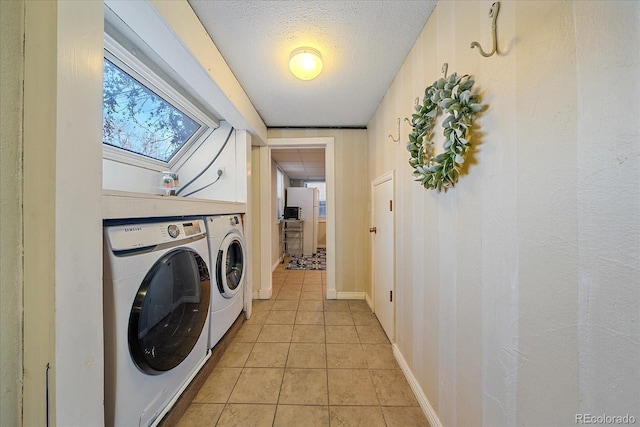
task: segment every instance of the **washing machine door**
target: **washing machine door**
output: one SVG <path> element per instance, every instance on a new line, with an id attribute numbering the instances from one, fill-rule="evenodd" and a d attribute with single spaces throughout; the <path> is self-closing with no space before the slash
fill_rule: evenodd
<path id="1" fill-rule="evenodd" d="M 143 280 L 136 295 L 129 317 L 128 338 L 130 353 L 136 366 L 145 373 L 156 375 L 172 369 L 177 366 L 189 355 L 202 333 L 208 315 L 210 296 L 210 275 L 206 262 L 194 251 L 187 248 L 179 248 L 166 253 L 153 265 Z"/>
<path id="2" fill-rule="evenodd" d="M 246 257 L 243 240 L 240 234 L 236 232 L 230 232 L 223 240 L 219 249 L 216 264 L 216 279 L 219 292 L 226 298 L 231 298 L 237 294 L 241 289 L 241 285 L 244 279 L 246 267 L 245 261 Z"/>

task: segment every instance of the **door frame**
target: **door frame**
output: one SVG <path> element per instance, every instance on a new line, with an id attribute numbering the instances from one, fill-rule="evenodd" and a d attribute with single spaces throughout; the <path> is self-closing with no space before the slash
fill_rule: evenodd
<path id="1" fill-rule="evenodd" d="M 396 265 L 395 261 L 396 255 L 396 223 L 395 219 L 396 205 L 395 170 L 392 170 L 372 180 L 371 185 L 371 202 L 370 221 L 371 227 L 375 227 L 374 220 L 374 213 L 375 209 L 374 202 L 374 191 L 376 186 L 391 180 L 392 186 L 392 237 L 392 259 L 391 263 L 392 275 L 392 282 L 391 286 L 393 294 L 392 309 L 392 333 L 393 337 L 390 341 L 395 342 L 396 323 L 396 303 L 397 299 L 396 286 Z M 372 311 L 376 312 L 375 302 L 376 293 L 374 277 L 375 277 L 375 263 L 373 259 L 374 253 L 372 244 L 371 251 L 371 287 L 372 293 L 371 297 Z"/>
<path id="2" fill-rule="evenodd" d="M 299 149 L 312 148 L 325 148 L 325 179 L 327 190 L 327 208 L 326 215 L 327 232 L 326 240 L 327 286 L 326 299 L 337 299 L 336 282 L 336 239 L 335 196 L 335 160 L 334 137 L 311 137 L 307 138 L 268 138 L 267 145 L 259 147 L 260 157 L 260 206 L 267 209 L 268 215 L 261 215 L 260 222 L 260 251 L 263 259 L 260 265 L 260 282 L 259 299 L 269 299 L 272 294 L 272 231 L 273 194 L 271 192 L 271 176 L 272 172 L 271 161 L 271 154 L 273 149 L 284 148 L 295 148 Z"/>

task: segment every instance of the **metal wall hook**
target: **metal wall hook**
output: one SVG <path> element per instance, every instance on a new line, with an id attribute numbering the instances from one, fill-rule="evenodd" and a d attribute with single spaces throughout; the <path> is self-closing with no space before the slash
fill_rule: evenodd
<path id="1" fill-rule="evenodd" d="M 487 53 L 483 50 L 479 43 L 475 41 L 471 43 L 471 48 L 478 47 L 480 54 L 484 57 L 489 57 L 498 52 L 497 47 L 497 38 L 496 21 L 498 14 L 500 6 L 500 2 L 496 2 L 492 4 L 490 10 L 489 15 L 492 20 L 492 28 L 493 44 L 493 48 L 491 52 Z"/>
<path id="2" fill-rule="evenodd" d="M 392 141 L 396 143 L 399 142 L 400 138 L 400 122 L 401 122 L 400 118 L 397 119 L 398 133 L 397 132 L 398 136 L 397 140 L 396 138 L 395 138 L 390 134 L 387 136 L 392 139 Z"/>
<path id="3" fill-rule="evenodd" d="M 418 97 L 416 97 L 414 101 L 415 105 L 418 106 L 420 101 L 420 98 Z M 404 121 L 405 121 L 411 125 L 413 126 L 412 123 L 411 119 L 410 119 L 406 117 L 405 116 Z"/>
<path id="4" fill-rule="evenodd" d="M 444 77 L 446 80 L 447 76 L 448 68 L 448 63 L 443 63 L 442 70 L 443 75 L 444 73 Z"/>

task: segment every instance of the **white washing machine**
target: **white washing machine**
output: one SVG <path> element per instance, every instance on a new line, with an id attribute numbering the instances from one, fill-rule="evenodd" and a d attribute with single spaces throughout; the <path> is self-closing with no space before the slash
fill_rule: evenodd
<path id="1" fill-rule="evenodd" d="M 243 310 L 247 267 L 246 263 L 247 257 L 240 215 L 220 215 L 206 218 L 207 232 L 213 272 L 211 299 L 209 347 L 214 347 L 229 329 Z"/>
<path id="2" fill-rule="evenodd" d="M 201 219 L 178 219 L 152 223 L 136 223 L 132 221 L 126 224 L 104 223 L 104 274 L 105 426 L 153 426 L 158 424 L 209 357 L 208 341 L 211 283 L 205 221 Z"/>

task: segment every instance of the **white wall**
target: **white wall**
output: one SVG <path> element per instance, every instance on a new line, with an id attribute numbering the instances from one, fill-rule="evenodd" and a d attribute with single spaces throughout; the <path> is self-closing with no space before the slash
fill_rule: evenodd
<path id="1" fill-rule="evenodd" d="M 489 51 L 490 37 L 489 2 L 459 1 L 439 3 L 369 124 L 369 181 L 392 169 L 397 170 L 397 266 L 397 347 L 443 425 L 529 425 L 546 426 L 575 425 L 575 413 L 633 415 L 640 420 L 640 228 L 639 41 L 640 3 L 622 1 L 502 2 L 498 21 L 499 55 L 484 59 L 468 45 L 476 39 Z M 454 189 L 442 194 L 426 190 L 412 180 L 405 143 L 410 127 L 403 119 L 400 144 L 391 143 L 387 135 L 394 132 L 396 119 L 410 116 L 415 97 L 440 76 L 443 62 L 449 63 L 449 73 L 472 74 L 487 110 L 477 117 L 470 165 Z M 442 136 L 435 139 L 441 151 Z"/>
<path id="2" fill-rule="evenodd" d="M 21 393 L 22 349 L 22 321 L 20 311 L 22 296 L 21 284 L 22 280 L 22 174 L 22 151 L 23 65 L 24 5 L 23 1 L 0 2 L 0 94 L 0 200 L 0 217 L 2 232 L 0 236 L 0 325 L 0 382 L 2 386 L 0 397 L 1 418 L 6 425 L 22 425 L 21 415 L 22 399 Z"/>
<path id="3" fill-rule="evenodd" d="M 575 3 L 574 14 L 577 43 L 577 114 L 577 204 L 578 256 L 577 261 L 579 302 L 578 307 L 579 385 L 580 409 L 621 413 L 632 409 L 640 415 L 640 250 L 640 85 L 636 77 L 623 86 L 613 82 L 640 75 L 640 34 L 638 30 L 640 19 L 640 2 L 618 2 L 613 9 L 610 3 L 605 1 L 594 3 Z M 601 20 L 594 29 L 593 19 Z M 602 101 L 592 102 L 593 96 Z"/>
<path id="4" fill-rule="evenodd" d="M 244 303 L 245 315 L 247 319 L 251 317 L 252 313 L 252 302 L 254 282 L 255 278 L 254 273 L 254 240 L 252 239 L 253 233 L 253 216 L 255 215 L 253 203 L 252 180 L 253 172 L 251 152 L 252 148 L 252 137 L 250 133 L 245 130 L 238 130 L 236 133 L 236 169 L 242 169 L 242 173 L 237 174 L 238 183 L 236 196 L 240 202 L 246 203 L 246 211 L 243 217 L 243 230 L 244 234 L 248 268 L 246 272 L 246 288 L 244 291 Z"/>
<path id="5" fill-rule="evenodd" d="M 257 300 L 261 286 L 261 232 L 261 218 L 264 213 L 265 208 L 261 205 L 260 178 L 261 175 L 260 150 L 258 146 L 251 146 L 251 196 L 252 218 L 252 230 L 251 239 L 253 244 L 252 249 L 253 261 L 251 266 L 252 268 L 253 284 L 252 288 L 253 298 Z"/>
<path id="6" fill-rule="evenodd" d="M 22 229 L 23 259 L 14 259 L 16 268 L 4 271 L 4 262 L 13 260 L 4 251 L 5 237 L 15 249 L 14 258 L 21 251 L 19 234 L 5 233 L 5 217 L 3 221 L 2 317 L 6 314 L 14 328 L 2 328 L 2 420 L 12 424 L 45 425 L 50 414 L 52 425 L 66 426 L 103 424 L 102 258 L 102 149 L 101 138 L 102 102 L 103 3 L 59 0 L 46 2 L 19 2 L 2 5 L 3 93 L 2 120 L 2 178 L 7 173 L 20 177 L 19 159 L 23 159 L 22 211 L 8 215 L 8 224 Z M 15 128 L 5 126 L 5 101 L 20 97 L 14 81 L 4 93 L 4 77 L 17 78 L 14 67 L 22 60 L 14 45 L 6 53 L 15 54 L 18 62 L 4 61 L 5 36 L 21 32 L 20 23 L 24 22 L 24 40 L 19 33 L 18 45 L 24 42 L 24 109 L 19 101 L 12 105 L 23 119 L 22 148 Z M 169 28 L 172 44 L 188 44 L 175 35 L 187 38 L 194 33 L 202 35 L 203 27 L 193 26 L 192 15 L 182 13 L 170 18 L 178 28 Z M 243 124 L 242 112 L 250 115 L 252 129 L 264 127 L 246 104 L 239 106 L 227 98 L 225 107 L 239 124 Z M 19 198 L 12 198 L 4 189 L 21 190 L 18 182 L 9 186 L 2 182 L 2 209 L 19 209 Z M 243 135 L 243 146 L 235 148 L 234 165 L 246 164 L 250 139 Z M 198 47 L 191 46 L 200 58 L 217 52 L 210 40 L 201 38 Z M 167 33 L 166 23 L 157 13 L 141 14 L 133 10 L 133 17 L 160 19 L 163 28 L 143 27 L 155 34 L 162 30 Z M 246 193 L 237 197 L 238 201 L 249 203 L 248 184 L 241 181 L 235 173 L 236 188 Z M 208 83 L 218 92 L 225 93 L 225 85 L 233 83 L 227 77 L 222 84 L 207 77 Z M 149 7 L 149 2 L 116 2 L 126 8 Z M 14 311 L 4 309 L 4 304 L 19 298 L 22 291 L 22 306 L 18 300 Z M 184 1 L 160 6 L 164 9 L 189 7 Z M 49 415 L 45 404 L 47 366 L 49 376 Z M 24 338 L 22 354 L 18 344 L 21 314 Z M 10 387 L 17 371 L 22 381 L 17 390 Z M 5 384 L 5 365 L 15 368 Z M 15 20 L 15 26 L 5 24 L 5 18 Z M 14 357 L 5 356 L 5 351 L 14 349 Z M 238 94 L 237 80 L 231 93 Z M 18 9 L 25 11 L 22 22 Z M 190 25 L 183 26 L 181 19 L 186 19 Z M 5 75 L 5 66 L 14 69 Z M 5 170 L 5 161 L 12 165 Z M 23 399 L 20 408 L 20 391 Z"/>
<path id="7" fill-rule="evenodd" d="M 234 131 L 227 144 L 211 167 L 199 178 L 182 192 L 181 197 L 214 181 L 217 176 L 217 168 L 223 168 L 223 174 L 218 182 L 190 196 L 194 198 L 227 201 L 238 201 L 239 187 L 245 177 L 245 165 L 237 163 L 237 152 L 238 146 Z M 164 194 L 164 190 L 159 188 L 160 171 L 154 170 L 109 159 L 103 159 L 103 189 L 152 194 Z M 179 162 L 179 166 L 170 170 L 179 174 L 181 185 L 185 185 L 202 171 L 221 150 L 230 130 L 231 126 L 226 122 L 222 121 L 219 128 L 209 135 L 193 153 Z"/>
<path id="8" fill-rule="evenodd" d="M 103 417 L 103 391 L 102 282 L 95 280 L 102 275 L 102 251 L 86 248 L 100 248 L 102 243 L 100 144 L 86 144 L 87 141 L 101 141 L 102 131 L 97 127 L 102 125 L 102 52 L 95 52 L 103 44 L 103 30 L 102 5 L 94 3 L 86 7 L 79 7 L 74 1 L 62 1 L 58 6 L 57 109 L 56 113 L 57 125 L 56 139 L 55 246 L 56 265 L 55 282 L 55 345 L 56 355 L 53 365 L 55 377 L 56 426 L 102 423 Z"/>
<path id="9" fill-rule="evenodd" d="M 211 167 L 200 177 L 185 189 L 181 195 L 186 195 L 215 181 L 218 168 L 223 168 L 223 173 L 218 182 L 190 196 L 196 198 L 226 201 L 246 201 L 246 190 L 241 196 L 238 191 L 243 179 L 246 180 L 246 168 L 244 164 L 238 165 L 236 152 L 242 148 L 236 141 L 236 136 L 234 130 L 227 144 Z M 181 185 L 186 184 L 207 167 L 218 153 L 227 137 L 231 128 L 229 124 L 223 121 L 220 126 L 178 170 Z"/>
<path id="10" fill-rule="evenodd" d="M 101 171 L 102 75 L 103 11 L 101 2 L 25 2 L 23 154 L 24 170 L 23 204 L 24 231 L 23 288 L 24 315 L 23 425 L 44 425 L 49 414 L 52 424 L 61 425 L 100 425 L 103 421 L 102 264 Z M 49 413 L 44 401 L 48 391 Z"/>

